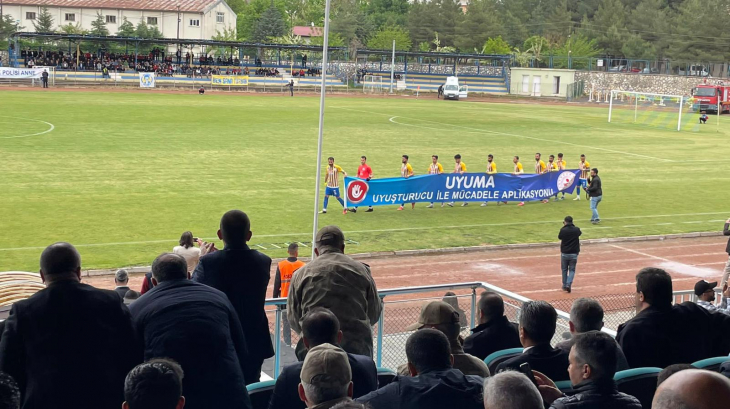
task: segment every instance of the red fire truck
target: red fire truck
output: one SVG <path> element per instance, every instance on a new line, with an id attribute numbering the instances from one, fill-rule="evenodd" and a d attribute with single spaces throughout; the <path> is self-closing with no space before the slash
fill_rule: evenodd
<path id="1" fill-rule="evenodd" d="M 721 113 L 730 113 L 730 85 L 718 84 L 720 85 L 714 85 L 703 83 L 692 90 L 692 95 L 694 99 L 693 108 L 699 112 L 708 112 L 717 113 L 718 109 L 718 98 L 719 100 L 719 108 Z"/>

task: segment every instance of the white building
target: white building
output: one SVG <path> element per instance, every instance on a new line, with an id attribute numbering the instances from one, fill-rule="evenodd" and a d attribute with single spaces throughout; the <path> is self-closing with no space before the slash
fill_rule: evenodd
<path id="1" fill-rule="evenodd" d="M 222 32 L 226 29 L 236 30 L 236 15 L 224 0 L 42 0 L 2 0 L 3 14 L 8 14 L 23 27 L 22 31 L 35 32 L 33 21 L 39 16 L 42 6 L 47 7 L 52 16 L 56 28 L 70 24 L 77 25 L 86 30 L 91 30 L 91 24 L 97 17 L 97 12 L 103 15 L 110 35 L 116 35 L 125 18 L 136 26 L 141 20 L 151 26 L 156 26 L 166 39 L 186 39 L 209 40 L 218 32 Z M 178 25 L 178 15 L 180 20 Z"/>

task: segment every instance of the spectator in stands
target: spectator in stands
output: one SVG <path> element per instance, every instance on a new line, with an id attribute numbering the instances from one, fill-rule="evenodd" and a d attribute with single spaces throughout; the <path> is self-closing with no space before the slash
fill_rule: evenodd
<path id="1" fill-rule="evenodd" d="M 154 287 L 154 285 L 152 282 L 152 274 L 153 273 L 149 272 L 145 274 L 140 292 L 140 295 L 143 295 L 148 291 Z"/>
<path id="2" fill-rule="evenodd" d="M 478 302 L 479 316 L 479 325 L 472 330 L 472 334 L 468 336 L 464 342 L 464 351 L 477 357 L 482 360 L 492 353 L 505 349 L 521 347 L 518 324 L 510 322 L 504 314 L 504 302 L 502 298 L 499 294 L 492 292 L 483 292 Z"/>
<path id="3" fill-rule="evenodd" d="M 370 407 L 354 401 L 345 401 L 347 402 L 342 402 L 334 406 L 333 405 L 331 409 L 370 409 Z"/>
<path id="4" fill-rule="evenodd" d="M 214 407 L 220 409 L 250 407 L 251 403 L 245 388 L 244 374 L 248 365 L 246 341 L 236 312 L 224 293 L 213 288 L 189 280 L 188 265 L 185 259 L 178 254 L 166 253 L 157 257 L 152 264 L 153 279 L 157 285 L 143 297 L 130 306 L 134 325 L 140 339 L 145 345 L 145 360 L 165 357 L 173 359 L 183 367 L 187 374 L 183 381 L 183 385 L 187 401 L 186 406 L 191 409 Z"/>
<path id="5" fill-rule="evenodd" d="M 530 301 L 524 303 L 522 307 L 519 326 L 519 334 L 521 343 L 524 349 L 522 354 L 508 359 L 497 366 L 497 372 L 507 369 L 518 370 L 520 365 L 524 363 L 529 363 L 532 369 L 541 372 L 555 381 L 560 381 L 569 379 L 567 370 L 568 366 L 568 353 L 559 349 L 552 348 L 550 344 L 556 330 L 557 314 L 555 308 L 545 301 Z"/>
<path id="6" fill-rule="evenodd" d="M 730 378 L 730 360 L 726 361 L 727 362 L 722 363 L 719 369 L 719 372 L 723 375 L 729 378 Z"/>
<path id="7" fill-rule="evenodd" d="M 730 402 L 730 380 L 715 372 L 696 369 L 692 369 L 679 372 L 671 376 L 658 387 L 653 400 L 652 409 L 715 409 L 728 406 L 726 402 Z"/>
<path id="8" fill-rule="evenodd" d="M 183 409 L 186 405 L 186 400 L 183 394 L 183 384 L 184 374 L 182 368 L 175 362 L 169 359 L 154 359 L 137 366 L 129 372 L 124 383 L 124 395 L 125 401 L 122 406 L 123 409 Z"/>
<path id="9" fill-rule="evenodd" d="M 543 401 L 537 387 L 522 373 L 515 371 L 504 371 L 486 379 L 484 383 L 484 409 L 543 409 Z"/>
<path id="10" fill-rule="evenodd" d="M 116 286 L 114 290 L 121 298 L 124 298 L 126 294 L 130 289 L 128 286 L 129 276 L 127 271 L 123 269 L 119 269 L 115 274 L 115 284 Z"/>
<path id="11" fill-rule="evenodd" d="M 411 377 L 398 376 L 390 384 L 356 400 L 360 402 L 369 404 L 375 409 L 441 409 L 446 408 L 473 409 L 482 408 L 482 389 L 483 377 L 466 375 L 452 367 L 453 357 L 450 353 L 450 346 L 447 337 L 439 331 L 427 328 L 417 331 L 410 336 L 406 343 L 406 353 Z"/>
<path id="12" fill-rule="evenodd" d="M 40 275 L 47 287 L 29 298 L 13 303 L 0 344 L 0 370 L 13 377 L 19 384 L 24 408 L 116 408 L 122 400 L 124 379 L 128 371 L 142 360 L 142 353 L 135 340 L 131 317 L 118 294 L 113 291 L 96 289 L 80 282 L 81 272 L 80 255 L 70 243 L 55 243 L 45 248 L 40 259 Z"/>
<path id="13" fill-rule="evenodd" d="M 467 327 L 468 323 L 465 311 L 460 307 L 458 303 L 458 299 L 454 292 L 449 291 L 444 294 L 442 301 L 450 305 L 459 315 L 459 322 L 462 327 Z"/>
<path id="14" fill-rule="evenodd" d="M 193 245 L 195 244 L 193 234 L 189 231 L 187 231 L 182 234 L 178 246 L 173 247 L 173 253 L 181 255 L 186 260 L 188 273 L 193 274 L 201 256 L 201 250 Z"/>
<path id="15" fill-rule="evenodd" d="M 714 305 L 715 297 L 715 287 L 717 286 L 717 282 L 710 283 L 705 280 L 699 280 L 694 287 L 694 292 L 697 297 L 697 304 L 709 311 L 718 312 L 730 315 L 730 306 L 728 306 L 728 297 L 730 297 L 730 291 L 728 288 L 727 284 L 725 284 L 721 298 L 722 298 L 720 305 Z"/>
<path id="16" fill-rule="evenodd" d="M 21 400 L 20 391 L 16 382 L 10 375 L 0 372 L 0 409 L 20 409 L 20 404 Z"/>
<path id="17" fill-rule="evenodd" d="M 247 384 L 259 382 L 261 367 L 264 360 L 275 355 L 269 331 L 268 321 L 264 308 L 267 288 L 270 278 L 271 258 L 254 250 L 250 249 L 246 243 L 251 239 L 250 221 L 247 215 L 239 210 L 231 210 L 224 214 L 220 222 L 218 236 L 225 244 L 224 250 L 216 251 L 213 245 L 204 243 L 206 255 L 202 256 L 193 276 L 193 280 L 210 286 L 224 292 L 232 303 L 241 321 L 248 349 L 250 362 L 246 367 L 247 372 L 243 374 Z"/>
<path id="18" fill-rule="evenodd" d="M 298 254 L 299 247 L 297 243 L 290 243 L 287 250 L 288 254 L 288 258 L 279 262 L 276 269 L 273 293 L 273 298 L 284 298 L 288 297 L 292 277 L 296 271 L 306 264 L 298 259 L 299 253 Z M 285 304 L 282 309 L 282 316 L 281 318 L 283 326 L 282 337 L 284 342 L 287 346 L 291 346 L 291 330 Z"/>
<path id="19" fill-rule="evenodd" d="M 726 247 L 726 253 L 728 253 L 728 259 L 725 265 L 724 273 L 721 282 L 721 286 L 724 288 L 727 283 L 730 276 L 730 237 Z M 730 236 L 730 218 L 725 221 L 723 232 L 723 236 Z"/>
<path id="20" fill-rule="evenodd" d="M 658 374 L 657 381 L 657 386 L 661 385 L 664 381 L 674 374 L 680 371 L 690 369 L 697 369 L 693 365 L 689 364 L 674 364 L 665 368 Z"/>
<path id="21" fill-rule="evenodd" d="M 320 345 L 327 344 L 338 346 L 342 338 L 342 332 L 336 316 L 331 311 L 318 307 L 309 311 L 302 321 L 302 333 L 304 345 L 309 350 Z M 297 385 L 301 382 L 300 375 L 302 368 L 302 362 L 298 362 L 284 367 L 276 382 L 268 409 L 289 409 L 306 408 L 305 404 L 298 398 Z M 377 369 L 372 359 L 362 355 L 356 355 L 347 353 L 347 358 L 350 366 L 353 385 L 353 397 L 356 398 L 376 390 L 378 386 Z"/>
<path id="22" fill-rule="evenodd" d="M 580 252 L 580 237 L 582 233 L 578 227 L 574 225 L 572 216 L 565 216 L 563 226 L 560 231 L 558 237 L 561 242 L 561 258 L 562 280 L 562 290 L 570 293 L 576 270 L 577 259 Z"/>
<path id="23" fill-rule="evenodd" d="M 663 269 L 648 267 L 641 270 L 636 277 L 636 291 L 635 300 L 637 315 L 627 322 L 619 326 L 617 338 L 631 368 L 646 367 L 656 367 L 663 368 L 676 363 L 688 363 L 707 358 L 730 354 L 730 315 L 712 313 L 692 302 L 687 302 L 673 306 L 672 279 Z"/>
<path id="24" fill-rule="evenodd" d="M 132 302 L 140 297 L 139 293 L 133 290 L 130 290 L 125 293 L 124 298 L 124 304 L 128 304 Z"/>
<path id="25" fill-rule="evenodd" d="M 574 301 L 570 313 L 570 317 L 569 326 L 570 334 L 574 337 L 579 334 L 590 332 L 599 331 L 603 328 L 604 324 L 603 320 L 604 316 L 604 311 L 600 303 L 593 299 L 587 298 L 581 298 Z M 625 356 L 618 345 L 616 351 L 616 362 L 617 364 L 616 371 L 620 371 L 629 369 L 628 363 Z M 573 344 L 574 338 L 560 342 L 554 346 L 569 353 Z"/>
<path id="26" fill-rule="evenodd" d="M 615 409 L 641 409 L 642 405 L 635 397 L 619 392 L 613 378 L 616 371 L 616 351 L 618 347 L 611 336 L 602 332 L 594 331 L 577 335 L 570 351 L 570 365 L 568 370 L 573 392 L 570 396 L 565 396 L 548 377 L 540 373 L 535 374 L 543 400 L 551 405 L 550 409 L 589 409 L 600 407 Z"/>
<path id="27" fill-rule="evenodd" d="M 307 355 L 302 365 L 301 374 L 301 381 L 298 387 L 298 391 L 300 398 L 308 408 L 317 409 L 328 409 L 341 402 L 350 401 L 353 393 L 353 385 L 351 371 L 347 354 L 341 348 L 327 343 L 312 348 Z"/>
<path id="28" fill-rule="evenodd" d="M 464 352 L 459 336 L 461 330 L 458 313 L 447 303 L 440 301 L 431 301 L 423 306 L 417 323 L 411 325 L 406 328 L 407 331 L 420 330 L 420 329 L 429 328 L 435 329 L 443 333 L 449 341 L 450 345 L 450 352 L 453 358 L 452 368 L 460 370 L 464 375 L 476 375 L 487 378 L 490 374 L 489 370 L 483 360 Z M 397 369 L 400 375 L 408 376 L 410 373 L 408 365 L 403 365 Z"/>
<path id="29" fill-rule="evenodd" d="M 287 300 L 288 319 L 292 327 L 297 333 L 301 333 L 301 319 L 313 307 L 325 307 L 330 309 L 337 317 L 343 330 L 342 348 L 349 353 L 373 357 L 372 325 L 378 322 L 383 306 L 383 301 L 378 295 L 376 286 L 368 266 L 345 255 L 345 238 L 343 233 L 337 226 L 327 226 L 320 229 L 315 237 L 315 252 L 317 256 L 312 262 L 300 268 L 293 278 Z M 301 357 L 304 347 L 300 338 L 296 354 Z"/>

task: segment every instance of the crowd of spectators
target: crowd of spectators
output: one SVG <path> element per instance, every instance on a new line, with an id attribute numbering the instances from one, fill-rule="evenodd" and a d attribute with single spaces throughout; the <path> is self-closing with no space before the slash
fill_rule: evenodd
<path id="1" fill-rule="evenodd" d="M 276 282 L 287 295 L 287 318 L 292 329 L 301 336 L 295 350 L 300 361 L 285 367 L 275 384 L 269 409 L 298 408 L 444 409 L 587 409 L 591 408 L 636 409 L 643 407 L 638 398 L 619 391 L 613 375 L 625 368 L 654 367 L 665 368 L 659 376 L 653 405 L 654 409 L 727 407 L 730 400 L 730 360 L 718 372 L 694 369 L 689 363 L 730 353 L 730 316 L 690 302 L 672 305 L 672 278 L 661 268 L 644 268 L 636 275 L 636 316 L 619 327 L 617 339 L 601 331 L 605 311 L 594 299 L 577 299 L 570 310 L 570 339 L 553 346 L 558 316 L 553 306 L 541 300 L 522 303 L 518 324 L 506 318 L 503 299 L 496 293 L 484 292 L 478 301 L 479 324 L 464 341 L 460 336 L 463 312 L 453 306 L 453 296 L 424 304 L 405 346 L 406 361 L 389 384 L 380 386 L 373 358 L 372 327 L 381 316 L 383 304 L 368 266 L 345 255 L 345 235 L 337 226 L 326 226 L 315 237 L 315 259 L 285 276 L 283 267 Z M 191 232 L 185 232 L 173 252 L 160 254 L 154 261 L 141 298 L 130 300 L 129 273 L 120 269 L 115 276 L 116 290 L 99 290 L 81 282 L 81 256 L 69 242 L 49 245 L 40 256 L 40 275 L 47 288 L 13 305 L 8 319 L 0 326 L 0 409 L 62 408 L 97 409 L 122 407 L 126 409 L 253 408 L 245 385 L 259 382 L 263 361 L 275 355 L 264 306 L 272 259 L 248 246 L 253 231 L 247 214 L 234 209 L 221 217 L 218 233 L 224 248 L 199 240 L 197 249 Z M 492 352 L 517 347 L 523 351 L 501 362 L 492 374 L 482 359 Z M 568 381 L 572 388 L 559 390 L 558 381 Z M 297 262 L 295 249 L 290 249 L 290 262 Z"/>

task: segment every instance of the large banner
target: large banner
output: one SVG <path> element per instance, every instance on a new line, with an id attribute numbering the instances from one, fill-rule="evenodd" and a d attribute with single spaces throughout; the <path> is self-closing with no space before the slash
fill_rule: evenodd
<path id="1" fill-rule="evenodd" d="M 249 82 L 249 76 L 240 76 L 218 75 L 213 75 L 211 78 L 211 86 L 247 86 Z"/>
<path id="2" fill-rule="evenodd" d="M 140 87 L 143 88 L 155 88 L 155 73 L 153 72 L 140 72 L 139 75 Z"/>
<path id="3" fill-rule="evenodd" d="M 560 192 L 572 193 L 577 186 L 580 170 L 566 170 L 537 175 L 516 175 L 501 173 L 490 175 L 482 173 L 427 175 L 414 176 L 409 178 L 390 178 L 366 180 L 350 177 L 345 178 L 345 197 L 348 205 L 368 206 L 389 205 L 416 202 L 449 202 L 453 201 L 468 202 L 528 201 L 546 199 Z"/>
<path id="4" fill-rule="evenodd" d="M 5 79 L 31 79 L 35 78 L 37 79 L 41 78 L 44 68 L 40 67 L 28 68 L 22 68 L 0 67 L 0 78 Z"/>

